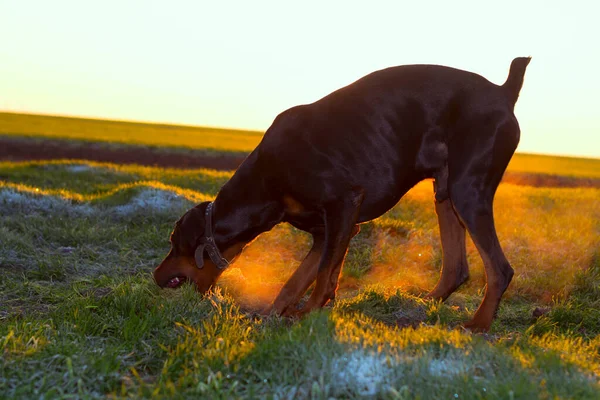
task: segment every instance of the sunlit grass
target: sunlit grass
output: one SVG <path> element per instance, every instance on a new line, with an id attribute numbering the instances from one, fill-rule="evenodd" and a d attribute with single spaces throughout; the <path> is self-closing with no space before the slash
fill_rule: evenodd
<path id="1" fill-rule="evenodd" d="M 485 281 L 481 261 L 471 241 L 467 245 L 472 279 L 444 304 L 422 298 L 436 284 L 441 264 L 441 250 L 430 181 L 418 185 L 389 213 L 363 226 L 360 234 L 353 239 L 340 282 L 339 296 L 333 306 L 299 321 L 257 317 L 252 312 L 270 302 L 309 249 L 310 236 L 284 224 L 255 240 L 222 278 L 216 291 L 203 298 L 188 285 L 179 290 L 160 290 L 151 280 L 150 272 L 168 251 L 168 234 L 181 214 L 195 203 L 212 198 L 231 173 L 202 170 L 185 171 L 95 163 L 61 162 L 0 163 L 0 393 L 0 397 L 150 397 L 259 398 L 267 396 L 306 398 L 456 398 L 593 398 L 600 389 L 600 218 L 600 189 L 540 189 L 503 184 L 498 190 L 495 207 L 498 236 L 516 272 L 489 335 L 481 337 L 464 332 L 460 327 L 480 303 Z M 531 315 L 536 306 L 548 311 L 537 319 Z"/>
<path id="2" fill-rule="evenodd" d="M 521 154 L 517 153 L 510 162 L 508 170 L 522 172 L 531 173 L 552 174 L 565 176 L 578 177 L 600 178 L 600 159 L 568 157 L 559 157 L 543 155 L 525 154 Z"/>
<path id="3" fill-rule="evenodd" d="M 0 134 L 21 137 L 26 137 L 103 142 L 115 144 L 127 144 L 188 148 L 198 148 L 216 151 L 250 152 L 259 142 L 262 137 L 262 133 L 253 131 L 199 127 L 168 125 L 75 118 L 22 114 L 0 113 Z"/>
<path id="4" fill-rule="evenodd" d="M 40 196 L 54 196 L 64 200 L 81 203 L 86 202 L 93 204 L 117 204 L 121 199 L 124 203 L 131 197 L 131 193 L 137 193 L 139 190 L 147 188 L 155 190 L 171 192 L 178 196 L 197 203 L 210 200 L 212 197 L 199 192 L 170 185 L 166 185 L 160 182 L 154 181 L 139 181 L 132 183 L 119 184 L 101 193 L 89 194 L 83 194 L 63 189 L 41 189 L 37 187 L 21 184 L 7 183 L 0 181 L 0 189 L 11 189 L 17 192 Z"/>
<path id="5" fill-rule="evenodd" d="M 14 357 L 31 356 L 40 350 L 49 343 L 49 338 L 54 335 L 51 327 L 47 324 L 23 323 L 14 324 L 0 342 L 0 353 L 7 357 Z"/>
<path id="6" fill-rule="evenodd" d="M 423 398 L 455 397 L 464 398 L 537 398 L 542 393 L 549 397 L 570 398 L 592 398 L 598 389 L 598 338 L 590 340 L 550 333 L 540 336 L 524 334 L 490 340 L 436 324 L 426 324 L 414 329 L 394 327 L 358 312 L 345 309 L 315 313 L 292 325 L 278 318 L 253 319 L 242 313 L 231 298 L 217 293 L 202 299 L 188 287 L 173 293 L 161 293 L 155 288 L 138 280 L 127 280 L 100 298 L 90 295 L 80 295 L 65 300 L 63 306 L 49 315 L 46 345 L 35 353 L 23 354 L 3 353 L 1 387 L 13 394 L 42 393 L 52 396 L 71 394 L 99 397 L 103 394 L 139 397 L 161 396 L 166 397 L 189 396 L 254 398 L 277 394 L 282 397 L 294 394 L 301 398 L 328 396 L 353 398 L 363 396 Z M 43 380 L 35 373 L 42 363 L 46 363 Z"/>

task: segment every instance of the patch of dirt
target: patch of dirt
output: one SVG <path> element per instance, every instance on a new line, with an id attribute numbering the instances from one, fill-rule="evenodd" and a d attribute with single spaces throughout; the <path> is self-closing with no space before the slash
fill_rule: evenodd
<path id="1" fill-rule="evenodd" d="M 3 308 L 0 312 L 0 321 L 14 317 L 39 316 L 46 315 L 52 311 L 56 306 L 52 304 L 47 304 L 41 301 L 38 303 L 32 304 L 29 302 L 20 299 L 0 298 L 0 304 L 3 304 Z"/>
<path id="2" fill-rule="evenodd" d="M 524 186 L 543 187 L 553 187 L 572 188 L 579 187 L 600 188 L 600 179 L 596 178 L 592 178 L 572 177 L 556 175 L 527 173 L 507 171 L 504 176 L 502 182 L 507 183 Z"/>
<path id="3" fill-rule="evenodd" d="M 116 146 L 111 144 L 78 142 L 72 143 L 65 141 L 0 137 L 0 160 L 15 161 L 68 159 L 115 163 L 120 164 L 136 164 L 146 166 L 152 166 L 182 168 L 207 168 L 221 170 L 235 170 L 246 157 L 241 155 L 231 155 L 188 150 L 183 151 L 177 149 L 169 150 L 147 147 L 123 145 Z"/>
<path id="4" fill-rule="evenodd" d="M 393 315 L 394 319 L 393 323 L 390 325 L 400 328 L 405 328 L 409 327 L 416 328 L 424 322 L 425 322 L 427 315 L 424 307 L 420 306 L 413 309 L 401 310 L 396 311 Z"/>
<path id="5" fill-rule="evenodd" d="M 70 159 L 75 160 L 104 162 L 178 168 L 207 168 L 219 170 L 235 170 L 243 161 L 246 156 L 239 154 L 212 153 L 199 150 L 187 150 L 160 148 L 92 142 L 74 142 L 59 140 L 0 137 L 0 160 L 17 161 Z M 555 175 L 526 173 L 509 171 L 504 174 L 503 182 L 512 184 L 539 187 L 563 187 L 567 188 L 582 187 L 600 188 L 600 178 L 580 178 Z"/>
<path id="6" fill-rule="evenodd" d="M 533 319 L 537 319 L 550 312 L 551 310 L 551 308 L 545 307 L 536 307 L 532 312 L 532 317 Z"/>

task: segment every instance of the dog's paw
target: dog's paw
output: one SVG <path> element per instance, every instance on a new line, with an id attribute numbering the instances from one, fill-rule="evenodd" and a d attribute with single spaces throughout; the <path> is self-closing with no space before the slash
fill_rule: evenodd
<path id="1" fill-rule="evenodd" d="M 274 307 L 272 303 L 262 308 L 256 312 L 258 314 L 264 316 L 269 316 L 273 314 L 274 314 Z"/>
<path id="2" fill-rule="evenodd" d="M 484 324 L 479 321 L 477 321 L 474 319 L 472 320 L 467 322 L 462 325 L 462 328 L 467 331 L 474 333 L 485 333 L 490 330 L 488 329 L 490 328 L 489 324 Z"/>

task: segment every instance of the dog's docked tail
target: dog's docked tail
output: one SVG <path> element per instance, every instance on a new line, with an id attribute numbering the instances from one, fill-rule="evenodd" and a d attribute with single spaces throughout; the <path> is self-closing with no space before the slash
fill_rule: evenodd
<path id="1" fill-rule="evenodd" d="M 519 93 L 522 87 L 524 78 L 525 71 L 532 57 L 518 57 L 513 60 L 510 67 L 509 75 L 506 81 L 502 86 L 513 103 L 514 105 L 519 97 Z"/>

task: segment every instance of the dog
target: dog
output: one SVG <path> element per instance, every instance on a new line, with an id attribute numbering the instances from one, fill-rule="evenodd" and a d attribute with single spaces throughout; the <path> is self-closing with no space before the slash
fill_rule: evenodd
<path id="1" fill-rule="evenodd" d="M 469 232 L 484 263 L 487 285 L 483 300 L 473 317 L 463 326 L 473 331 L 488 331 L 495 316 L 500 300 L 514 273 L 501 248 L 495 229 L 492 204 L 496 190 L 520 139 L 520 128 L 514 112 L 530 57 L 512 60 L 507 81 L 499 86 L 474 73 L 437 65 L 410 65 L 393 67 L 374 72 L 310 104 L 293 107 L 278 115 L 259 144 L 221 189 L 213 202 L 204 202 L 187 211 L 177 222 L 170 238 L 171 250 L 152 275 L 159 287 L 176 287 L 189 280 L 203 293 L 213 286 L 224 269 L 233 262 L 245 246 L 260 234 L 284 221 L 313 236 L 312 248 L 266 311 L 285 316 L 300 316 L 323 306 L 335 297 L 339 277 L 350 239 L 359 232 L 359 224 L 379 217 L 395 205 L 408 190 L 423 179 L 433 178 L 435 205 L 440 230 L 443 258 L 440 280 L 427 297 L 444 300 L 469 278 L 465 244 L 465 230 Z M 316 279 L 314 290 L 302 308 L 297 307 L 299 300 Z"/>

